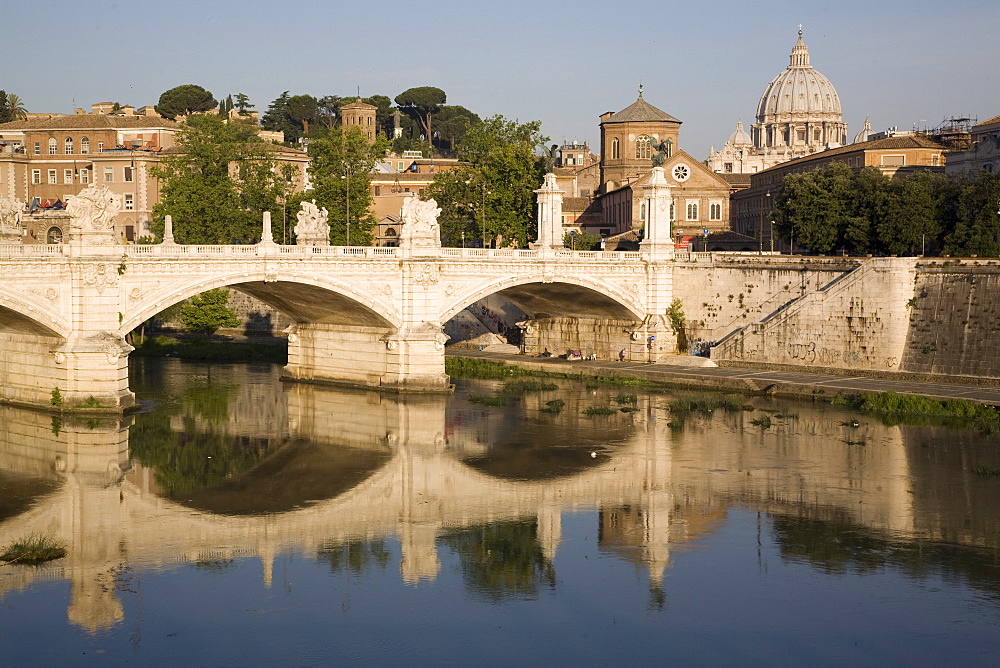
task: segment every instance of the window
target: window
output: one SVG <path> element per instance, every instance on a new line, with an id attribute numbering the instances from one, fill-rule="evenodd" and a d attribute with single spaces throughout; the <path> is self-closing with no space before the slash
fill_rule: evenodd
<path id="1" fill-rule="evenodd" d="M 374 193 L 375 196 L 380 196 L 381 194 L 381 186 L 375 186 L 374 189 L 375 192 Z"/>
<path id="2" fill-rule="evenodd" d="M 58 183 L 57 176 L 57 169 L 48 169 L 48 183 L 53 185 Z"/>
<path id="3" fill-rule="evenodd" d="M 640 207 L 640 218 L 641 222 L 646 220 L 646 204 L 641 202 Z"/>
<path id="4" fill-rule="evenodd" d="M 57 154 L 57 142 L 55 138 L 49 138 L 48 143 L 48 152 L 51 156 Z"/>
<path id="5" fill-rule="evenodd" d="M 64 153 L 68 155 L 72 155 L 74 153 L 74 149 L 73 142 L 72 138 L 67 137 L 64 142 Z"/>
<path id="6" fill-rule="evenodd" d="M 113 167 L 105 167 L 104 172 L 104 182 L 114 182 L 113 173 Z"/>
<path id="7" fill-rule="evenodd" d="M 675 203 L 671 200 L 669 216 L 670 217 L 670 221 L 673 222 L 676 220 L 676 210 Z"/>
<path id="8" fill-rule="evenodd" d="M 98 142 L 98 144 L 97 148 L 98 152 L 102 152 L 104 149 L 104 143 L 102 142 Z"/>
<path id="9" fill-rule="evenodd" d="M 934 166 L 939 166 L 940 162 L 940 154 L 933 154 L 931 157 L 931 165 Z"/>
<path id="10" fill-rule="evenodd" d="M 46 238 L 46 244 L 58 244 L 62 243 L 62 232 L 60 228 L 56 227 L 52 227 L 47 231 Z"/>
<path id="11" fill-rule="evenodd" d="M 83 184 L 89 184 L 89 171 L 85 168 L 80 171 L 79 175 L 80 183 Z"/>
<path id="12" fill-rule="evenodd" d="M 385 236 L 393 237 L 397 236 L 397 233 L 395 229 L 391 227 L 390 227 L 386 229 Z"/>
<path id="13" fill-rule="evenodd" d="M 649 159 L 651 155 L 651 141 L 649 136 L 639 136 L 636 141 L 636 150 L 635 155 L 636 159 Z"/>
<path id="14" fill-rule="evenodd" d="M 130 182 L 134 181 L 133 176 L 134 169 L 131 167 L 124 167 L 124 182 Z"/>
<path id="15" fill-rule="evenodd" d="M 712 221 L 722 221 L 722 202 L 710 202 L 710 214 L 709 219 Z"/>
<path id="16" fill-rule="evenodd" d="M 881 155 L 881 166 L 905 166 L 905 155 Z"/>
<path id="17" fill-rule="evenodd" d="M 614 138 L 612 142 L 611 153 L 611 159 L 620 159 L 620 143 L 618 138 Z"/>
<path id="18" fill-rule="evenodd" d="M 724 163 L 724 172 L 727 173 L 731 173 L 733 172 L 734 164 L 732 163 Z"/>
<path id="19" fill-rule="evenodd" d="M 803 142 L 806 140 L 806 131 L 803 129 L 799 129 L 801 130 L 797 130 L 796 135 L 798 141 Z"/>
<path id="20" fill-rule="evenodd" d="M 39 155 L 41 154 L 40 147 L 40 142 L 34 142 L 33 150 L 34 154 L 35 155 Z"/>
<path id="21" fill-rule="evenodd" d="M 134 210 L 134 195 L 129 193 L 124 195 L 124 210 L 129 211 Z"/>
<path id="22" fill-rule="evenodd" d="M 686 221 L 697 221 L 699 218 L 699 206 L 697 201 L 688 201 L 686 205 Z"/>
<path id="23" fill-rule="evenodd" d="M 32 172 L 32 184 L 41 184 L 41 169 L 33 169 Z"/>
<path id="24" fill-rule="evenodd" d="M 84 136 L 81 140 L 81 154 L 89 154 L 89 138 Z"/>
<path id="25" fill-rule="evenodd" d="M 64 184 L 72 184 L 74 180 L 73 177 L 73 169 L 64 169 Z"/>

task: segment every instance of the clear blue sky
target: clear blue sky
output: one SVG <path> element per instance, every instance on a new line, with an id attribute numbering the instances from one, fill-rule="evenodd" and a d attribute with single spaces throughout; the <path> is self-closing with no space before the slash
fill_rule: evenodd
<path id="1" fill-rule="evenodd" d="M 480 114 L 543 121 L 543 132 L 554 140 L 588 140 L 597 151 L 599 114 L 624 108 L 634 100 L 641 81 L 648 101 L 683 121 L 679 146 L 702 160 L 712 144 L 719 148 L 740 119 L 750 125 L 763 87 L 786 66 L 801 22 L 814 67 L 831 79 L 840 96 L 851 137 L 869 115 L 874 129 L 935 125 L 948 116 L 990 117 L 1000 113 L 1000 3 L 996 0 L 827 1 L 689 2 L 637 0 L 626 3 L 587 0 L 482 2 L 476 0 L 370 1 L 351 0 L 221 1 L 26 0 L 5 3 L 0 87 L 21 96 L 29 110 L 66 113 L 102 100 L 151 106 L 165 89 L 188 82 L 202 85 L 218 97 L 244 91 L 261 112 L 284 90 L 315 95 L 360 93 L 393 96 L 412 86 L 433 85 L 446 91 L 449 103 L 463 105 Z"/>

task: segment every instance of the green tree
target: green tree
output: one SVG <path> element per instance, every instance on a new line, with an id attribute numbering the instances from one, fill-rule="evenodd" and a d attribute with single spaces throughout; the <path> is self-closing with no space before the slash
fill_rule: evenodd
<path id="1" fill-rule="evenodd" d="M 177 242 L 187 244 L 254 243 L 260 238 L 262 213 L 269 210 L 273 216 L 280 216 L 281 204 L 287 200 L 291 186 L 286 178 L 276 172 L 272 146 L 260 139 L 253 123 L 227 120 L 217 115 L 198 115 L 189 117 L 177 137 L 178 153 L 165 156 L 152 174 L 161 180 L 161 202 L 154 207 L 154 231 L 162 237 L 164 215 L 171 214 L 174 221 L 174 232 Z"/>
<path id="2" fill-rule="evenodd" d="M 947 233 L 944 239 L 944 252 L 951 255 L 977 255 L 981 257 L 995 257 L 1000 255 L 1000 212 L 1000 174 L 979 171 L 957 177 L 941 202 L 942 218 Z"/>
<path id="3" fill-rule="evenodd" d="M 288 116 L 293 122 L 297 124 L 296 130 L 300 136 L 308 135 L 310 123 L 314 121 L 317 117 L 318 111 L 318 102 L 316 98 L 310 95 L 296 95 L 288 98 L 286 105 L 286 112 Z"/>
<path id="4" fill-rule="evenodd" d="M 476 114 L 461 106 L 455 105 L 453 106 L 442 106 L 436 118 L 436 146 L 441 150 L 448 153 L 453 153 L 459 143 L 465 136 L 468 131 L 481 120 Z"/>
<path id="5" fill-rule="evenodd" d="M 782 191 L 775 203 L 774 219 L 781 238 L 791 238 L 793 231 L 795 243 L 817 253 L 827 253 L 833 249 L 845 247 L 845 232 L 857 222 L 851 207 L 851 198 L 854 186 L 854 174 L 845 163 L 836 162 L 809 172 L 787 175 L 783 181 Z"/>
<path id="6" fill-rule="evenodd" d="M 844 245 L 849 253 L 859 255 L 878 252 L 884 250 L 876 234 L 878 224 L 885 218 L 891 197 L 889 190 L 889 179 L 877 167 L 869 166 L 859 171 L 854 178 L 854 191 L 852 213 L 843 234 Z"/>
<path id="7" fill-rule="evenodd" d="M 919 171 L 908 176 L 891 180 L 890 185 L 891 196 L 884 215 L 877 228 L 884 252 L 895 255 L 916 254 L 924 249 L 928 241 L 935 245 L 941 229 L 936 198 L 939 176 L 927 171 Z"/>
<path id="8" fill-rule="evenodd" d="M 14 119 L 6 103 L 7 99 L 7 94 L 4 90 L 0 89 L 0 123 L 5 123 L 13 121 Z"/>
<path id="9" fill-rule="evenodd" d="M 567 248 L 578 250 L 599 250 L 602 236 L 592 234 L 585 232 L 577 232 L 573 234 L 566 232 L 563 237 L 563 245 Z"/>
<path id="10" fill-rule="evenodd" d="M 321 98 L 317 101 L 317 122 L 324 127 L 331 128 L 336 126 L 340 111 L 340 107 L 345 103 L 344 99 L 338 96 L 332 95 L 328 95 Z"/>
<path id="11" fill-rule="evenodd" d="M 376 222 L 371 212 L 372 198 L 370 191 L 371 173 L 376 164 L 383 159 L 389 143 L 381 136 L 371 145 L 358 128 L 333 128 L 324 131 L 323 135 L 310 141 L 308 151 L 311 158 L 310 171 L 313 190 L 298 196 L 295 201 L 295 205 L 304 199 L 315 200 L 318 206 L 328 208 L 331 224 L 330 241 L 335 245 L 367 245 L 371 243 L 371 230 Z M 350 219 L 350 239 L 347 239 L 347 223 Z"/>
<path id="12" fill-rule="evenodd" d="M 468 239 L 477 239 L 486 246 L 525 245 L 532 231 L 529 227 L 534 217 L 534 191 L 541 182 L 541 166 L 534 150 L 549 140 L 540 134 L 540 122 L 536 121 L 521 124 L 498 115 L 472 126 L 457 147 L 458 157 L 467 164 L 457 169 L 439 173 L 428 189 L 427 196 L 435 199 L 442 210 L 440 221 L 444 243 L 454 246 L 460 245 L 463 231 Z"/>
<path id="13" fill-rule="evenodd" d="M 301 125 L 292 119 L 288 111 L 289 91 L 285 91 L 272 102 L 261 119 L 261 127 L 267 130 L 283 132 L 286 143 L 295 143 L 301 136 Z"/>
<path id="14" fill-rule="evenodd" d="M 200 112 L 215 108 L 217 103 L 210 92 L 200 86 L 192 84 L 186 84 L 168 90 L 161 94 L 158 103 L 155 107 L 156 111 L 164 117 L 173 120 L 178 116 L 187 115 L 196 112 Z"/>
<path id="15" fill-rule="evenodd" d="M 213 333 L 220 328 L 227 327 L 236 327 L 240 325 L 240 319 L 232 309 L 228 308 L 229 293 L 224 287 L 207 291 L 196 296 L 181 307 L 181 320 L 187 330 L 192 332 L 207 333 Z"/>
<path id="16" fill-rule="evenodd" d="M 12 120 L 25 120 L 27 117 L 27 109 L 19 96 L 13 93 L 7 93 L 5 97 L 6 108 Z"/>
<path id="17" fill-rule="evenodd" d="M 237 93 L 235 99 L 234 105 L 241 116 L 249 116 L 249 112 L 255 107 L 249 101 L 249 97 L 243 93 Z"/>
<path id="18" fill-rule="evenodd" d="M 395 97 L 395 102 L 401 110 L 419 123 L 423 136 L 429 141 L 433 141 L 432 124 L 432 117 L 446 101 L 446 93 L 439 88 L 426 86 L 407 89 Z"/>

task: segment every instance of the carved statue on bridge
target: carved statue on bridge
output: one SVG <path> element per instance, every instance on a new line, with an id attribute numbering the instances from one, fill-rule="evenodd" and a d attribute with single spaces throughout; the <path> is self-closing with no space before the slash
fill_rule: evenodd
<path id="1" fill-rule="evenodd" d="M 294 229 L 297 245 L 310 246 L 330 246 L 329 235 L 328 210 L 317 206 L 314 200 L 301 202 L 301 209 L 297 214 L 297 223 Z"/>
<path id="2" fill-rule="evenodd" d="M 415 197 L 410 197 L 404 202 L 401 213 L 403 221 L 403 225 L 400 232 L 399 243 L 401 248 L 421 248 L 440 247 L 440 229 L 437 220 L 441 210 L 433 199 L 423 201 Z"/>
<path id="3" fill-rule="evenodd" d="M 114 234 L 114 220 L 122 207 L 122 197 L 110 191 L 107 186 L 102 184 L 101 186 L 92 185 L 70 199 L 66 207 L 69 214 L 71 235 L 83 235 L 88 243 L 103 244 L 117 243 Z"/>
<path id="4" fill-rule="evenodd" d="M 23 243 L 23 229 L 21 223 L 21 219 L 24 207 L 22 203 L 16 200 L 0 197 L 0 243 Z"/>

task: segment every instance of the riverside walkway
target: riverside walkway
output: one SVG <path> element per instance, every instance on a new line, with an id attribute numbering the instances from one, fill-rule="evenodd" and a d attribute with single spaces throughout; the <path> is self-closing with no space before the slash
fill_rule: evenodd
<path id="1" fill-rule="evenodd" d="M 555 373 L 568 373 L 595 376 L 630 376 L 674 386 L 700 390 L 764 393 L 798 398 L 831 397 L 838 393 L 881 392 L 891 391 L 940 399 L 961 399 L 1000 407 L 1000 385 L 996 386 L 850 375 L 710 366 L 704 366 L 708 359 L 678 355 L 670 358 L 668 363 L 653 364 L 600 360 L 569 361 L 559 358 L 540 358 L 506 353 L 474 350 L 449 351 L 450 355 L 479 358 L 505 362 L 525 368 Z"/>

